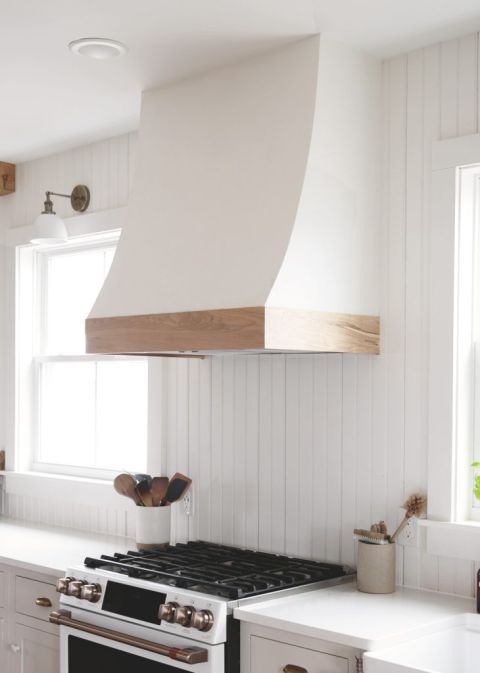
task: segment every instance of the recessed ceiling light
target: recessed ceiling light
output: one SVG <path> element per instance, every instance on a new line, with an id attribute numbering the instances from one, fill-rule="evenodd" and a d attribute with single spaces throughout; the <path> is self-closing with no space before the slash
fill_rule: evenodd
<path id="1" fill-rule="evenodd" d="M 98 60 L 103 60 L 123 55 L 128 51 L 127 47 L 122 43 L 114 40 L 103 38 L 80 38 L 69 43 L 69 49 L 74 53 L 83 56 Z"/>

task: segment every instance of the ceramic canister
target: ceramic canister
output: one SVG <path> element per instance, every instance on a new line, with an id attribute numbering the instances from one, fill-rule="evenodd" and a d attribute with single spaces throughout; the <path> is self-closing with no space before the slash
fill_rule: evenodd
<path id="1" fill-rule="evenodd" d="M 138 549 L 151 549 L 166 546 L 170 543 L 171 515 L 171 506 L 146 507 L 136 506 L 136 541 Z"/>
<path id="2" fill-rule="evenodd" d="M 370 593 L 393 593 L 395 590 L 395 582 L 396 570 L 395 566 L 396 548 L 395 543 L 381 545 L 360 541 L 359 540 L 358 545 L 357 572 L 357 587 L 359 591 Z"/>

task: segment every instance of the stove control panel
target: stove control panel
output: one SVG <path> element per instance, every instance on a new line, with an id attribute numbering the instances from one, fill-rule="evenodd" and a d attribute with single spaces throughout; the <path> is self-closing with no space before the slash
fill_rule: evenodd
<path id="1" fill-rule="evenodd" d="M 196 592 L 186 590 L 176 591 L 169 586 L 138 578 L 102 570 L 95 572 L 78 566 L 68 569 L 65 576 L 58 579 L 56 587 L 61 596 L 60 603 L 61 607 L 69 610 L 82 609 L 81 619 L 85 621 L 87 612 L 105 616 L 105 618 L 116 618 L 164 631 L 176 636 L 210 644 L 224 643 L 226 639 L 227 613 L 227 601 Z"/>
<path id="2" fill-rule="evenodd" d="M 84 580 L 77 580 L 72 577 L 65 577 L 57 580 L 56 587 L 56 591 L 62 594 L 73 597 L 93 603 L 97 602 L 101 599 L 102 590 L 100 584 L 90 584 Z"/>
<path id="3" fill-rule="evenodd" d="M 171 623 L 175 623 L 187 628 L 193 628 L 203 632 L 207 632 L 213 627 L 214 621 L 213 613 L 209 610 L 205 609 L 197 610 L 191 605 L 183 605 L 181 606 L 174 602 L 170 602 L 160 605 L 158 614 L 159 619 Z"/>

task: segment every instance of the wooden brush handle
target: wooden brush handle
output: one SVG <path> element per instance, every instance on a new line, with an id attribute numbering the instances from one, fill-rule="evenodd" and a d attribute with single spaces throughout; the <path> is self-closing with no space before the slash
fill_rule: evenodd
<path id="1" fill-rule="evenodd" d="M 395 542 L 397 538 L 408 522 L 411 517 L 410 515 L 406 514 L 404 518 L 395 531 L 391 537 L 391 543 Z"/>

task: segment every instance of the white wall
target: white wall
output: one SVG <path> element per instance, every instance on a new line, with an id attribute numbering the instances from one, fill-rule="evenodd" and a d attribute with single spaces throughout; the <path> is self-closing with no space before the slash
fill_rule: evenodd
<path id="1" fill-rule="evenodd" d="M 127 134 L 26 163 L 17 166 L 17 191 L 15 195 L 0 198 L 0 228 L 17 227 L 31 224 L 41 210 L 46 189 L 68 193 L 76 183 L 85 183 L 90 187 L 91 193 L 90 213 L 127 205 L 135 155 L 136 134 Z M 132 520 L 123 512 L 81 506 L 74 502 L 56 502 L 45 497 L 41 499 L 9 496 L 5 499 L 5 513 L 16 517 L 115 534 L 132 533 Z M 14 399 L 12 395 L 14 326 L 14 297 L 12 255 L 7 253 L 2 261 L 0 246 L 0 270 L 2 282 L 0 288 L 0 344 L 3 331 L 7 350 L 0 362 L 0 400 L 4 391 L 3 418 L 0 412 L 0 445 L 7 444 L 7 467 L 12 461 Z M 72 213 L 68 199 L 55 199 L 55 209 L 59 215 L 71 217 Z M 5 310 L 2 315 L 2 299 L 5 299 Z"/>
<path id="2" fill-rule="evenodd" d="M 392 528 L 405 495 L 427 484 L 427 378 L 428 296 L 427 291 L 430 152 L 430 141 L 479 131 L 477 34 L 396 58 L 384 65 L 385 116 L 385 203 L 382 248 L 382 356 L 319 355 L 315 356 L 228 356 L 202 361 L 165 361 L 163 417 L 164 448 L 169 472 L 179 469 L 191 473 L 195 481 L 195 516 L 189 520 L 177 511 L 178 538 L 190 536 L 351 562 L 353 557 L 352 527 L 385 516 Z M 409 585 L 468 595 L 473 593 L 474 563 L 430 556 L 418 549 L 399 550 L 399 578 Z M 115 154 L 125 138 L 90 147 L 90 165 L 103 175 L 104 193 L 98 185 L 93 189 L 111 205 L 120 205 L 119 175 L 124 175 L 126 154 Z M 36 213 L 39 196 L 33 199 L 29 185 L 43 183 L 41 161 L 21 169 L 28 178 L 14 223 L 23 224 Z M 7 503 L 7 513 L 53 518 L 54 506 L 45 504 L 42 516 L 29 502 L 11 497 Z M 80 525 L 114 532 L 115 524 L 102 512 L 91 512 Z M 76 167 L 83 150 L 57 156 L 57 176 Z M 72 506 L 65 505 L 62 524 L 73 521 Z M 116 158 L 109 162 L 109 147 Z M 106 159 L 97 163 L 99 154 Z"/>

